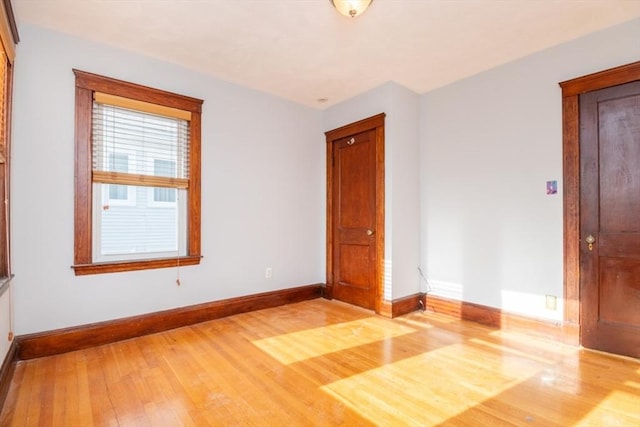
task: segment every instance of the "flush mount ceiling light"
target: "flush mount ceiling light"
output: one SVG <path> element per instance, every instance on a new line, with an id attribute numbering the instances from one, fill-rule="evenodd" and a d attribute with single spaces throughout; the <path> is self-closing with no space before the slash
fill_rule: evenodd
<path id="1" fill-rule="evenodd" d="M 354 18 L 362 14 L 369 6 L 373 0 L 330 0 L 335 8 L 343 15 L 349 17 Z"/>

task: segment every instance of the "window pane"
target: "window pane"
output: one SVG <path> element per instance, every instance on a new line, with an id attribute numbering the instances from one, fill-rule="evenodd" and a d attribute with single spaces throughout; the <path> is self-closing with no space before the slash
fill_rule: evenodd
<path id="1" fill-rule="evenodd" d="M 129 156 L 125 153 L 110 152 L 108 156 L 108 171 L 121 172 L 128 172 Z M 109 199 L 114 200 L 128 200 L 128 191 L 126 186 L 122 185 L 111 184 L 109 187 Z"/>
<path id="2" fill-rule="evenodd" d="M 174 203 L 178 198 L 176 189 L 152 187 L 153 191 L 149 191 L 149 187 L 117 185 L 125 189 L 125 194 L 129 191 L 133 191 L 135 195 L 135 204 L 131 205 L 112 204 L 105 208 L 99 209 L 99 217 L 100 243 L 98 249 L 98 258 L 102 260 L 106 258 L 113 259 L 144 258 L 145 254 L 150 255 L 169 252 L 173 254 L 185 255 L 185 242 L 180 241 L 180 235 L 184 236 L 186 202 L 167 204 L 160 209 L 149 204 L 147 198 L 159 192 L 163 195 L 166 189 L 171 195 L 165 197 L 172 198 Z M 110 191 L 114 185 L 106 184 L 97 184 L 95 192 Z M 186 191 L 181 190 L 181 198 L 186 199 Z M 182 233 L 178 232 L 182 227 Z"/>
<path id="3" fill-rule="evenodd" d="M 154 188 L 154 202 L 164 202 L 171 203 L 176 201 L 176 196 L 177 190 L 170 188 Z"/>
<path id="4" fill-rule="evenodd" d="M 168 160 L 154 159 L 154 175 L 159 176 L 172 177 L 176 177 L 176 162 L 174 161 Z"/>
<path id="5" fill-rule="evenodd" d="M 109 155 L 109 171 L 124 172 L 128 172 L 129 167 L 128 166 L 129 158 L 128 154 L 124 153 L 110 152 Z"/>
<path id="6" fill-rule="evenodd" d="M 109 187 L 109 199 L 114 200 L 127 200 L 128 196 L 127 186 L 122 185 L 110 184 Z"/>
<path id="7" fill-rule="evenodd" d="M 133 185 L 129 182 L 121 184 L 109 183 L 96 184 L 96 198 L 101 193 L 102 205 L 95 205 L 94 261 L 152 258 L 186 254 L 186 191 L 174 188 Z M 93 168 L 98 171 L 115 172 L 173 178 L 188 178 L 188 123 L 184 120 L 158 116 L 151 114 L 98 103 L 94 103 L 93 126 Z M 184 192 L 184 201 L 180 201 L 179 191 Z"/>
<path id="8" fill-rule="evenodd" d="M 176 177 L 176 162 L 169 160 L 154 159 L 154 175 L 168 177 Z M 176 201 L 177 190 L 170 188 L 154 188 L 154 202 L 166 202 L 170 203 Z"/>

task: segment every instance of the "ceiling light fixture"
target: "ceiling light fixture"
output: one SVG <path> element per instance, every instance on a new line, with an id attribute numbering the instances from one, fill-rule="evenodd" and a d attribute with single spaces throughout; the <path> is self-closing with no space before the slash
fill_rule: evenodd
<path id="1" fill-rule="evenodd" d="M 373 0 L 330 0 L 335 8 L 343 15 L 349 17 L 354 18 L 362 14 L 369 6 Z"/>

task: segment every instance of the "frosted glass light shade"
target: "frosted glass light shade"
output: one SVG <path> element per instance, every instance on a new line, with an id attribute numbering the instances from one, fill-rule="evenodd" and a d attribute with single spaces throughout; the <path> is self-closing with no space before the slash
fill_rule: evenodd
<path id="1" fill-rule="evenodd" d="M 334 6 L 342 15 L 353 18 L 362 14 L 369 6 L 373 0 L 330 0 Z"/>

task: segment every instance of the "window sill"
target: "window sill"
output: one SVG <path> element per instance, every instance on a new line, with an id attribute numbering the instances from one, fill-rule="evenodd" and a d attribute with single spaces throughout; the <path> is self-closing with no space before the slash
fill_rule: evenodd
<path id="1" fill-rule="evenodd" d="M 74 270 L 76 275 L 85 275 L 120 272 L 164 268 L 168 268 L 182 266 L 199 265 L 202 257 L 199 254 L 194 256 L 185 256 L 177 258 L 171 258 L 153 259 L 134 261 L 126 261 L 103 263 L 83 264 L 79 264 L 71 266 Z"/>

